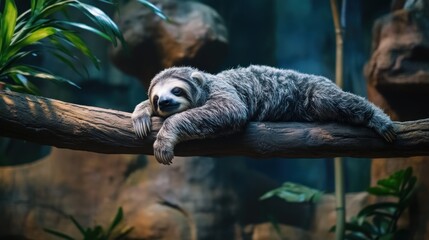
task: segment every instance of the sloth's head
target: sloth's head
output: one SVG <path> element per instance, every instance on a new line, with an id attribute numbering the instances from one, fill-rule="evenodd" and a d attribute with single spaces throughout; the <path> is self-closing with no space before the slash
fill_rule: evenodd
<path id="1" fill-rule="evenodd" d="M 173 114 L 203 105 L 206 99 L 205 88 L 206 74 L 196 69 L 188 67 L 173 67 L 165 70 L 157 74 L 152 80 L 149 89 L 148 96 L 154 111 L 155 111 L 156 115 L 163 117 L 167 117 Z"/>

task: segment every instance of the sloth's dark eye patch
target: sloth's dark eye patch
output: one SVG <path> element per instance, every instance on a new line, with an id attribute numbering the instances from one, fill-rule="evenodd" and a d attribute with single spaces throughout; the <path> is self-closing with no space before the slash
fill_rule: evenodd
<path id="1" fill-rule="evenodd" d="M 156 104 L 157 104 L 159 98 L 156 94 L 153 98 L 152 102 Z"/>
<path id="2" fill-rule="evenodd" d="M 173 94 L 176 96 L 183 96 L 184 94 L 184 93 L 183 89 L 179 88 L 180 87 L 176 87 L 172 89 L 171 92 Z"/>
<path id="3" fill-rule="evenodd" d="M 156 110 L 157 108 L 158 110 L 158 102 L 159 98 L 156 94 L 152 99 L 153 108 Z"/>

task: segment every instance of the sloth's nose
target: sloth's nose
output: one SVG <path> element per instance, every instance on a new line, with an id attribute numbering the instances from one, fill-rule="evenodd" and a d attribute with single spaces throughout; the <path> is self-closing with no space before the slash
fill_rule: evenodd
<path id="1" fill-rule="evenodd" d="M 170 99 L 160 99 L 160 102 L 159 100 L 158 104 L 160 108 L 165 107 L 166 107 L 172 104 L 172 100 Z"/>

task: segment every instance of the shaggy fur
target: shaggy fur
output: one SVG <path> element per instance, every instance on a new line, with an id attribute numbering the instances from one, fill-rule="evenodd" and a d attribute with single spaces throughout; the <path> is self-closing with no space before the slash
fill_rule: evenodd
<path id="1" fill-rule="evenodd" d="M 149 99 L 137 105 L 133 113 L 132 118 L 136 134 L 142 139 L 150 133 L 151 123 L 150 117 L 154 115 L 161 116 L 166 118 L 154 144 L 154 154 L 159 163 L 170 164 L 174 156 L 173 150 L 175 145 L 180 142 L 193 139 L 199 139 L 233 133 L 239 131 L 250 121 L 333 121 L 364 125 L 372 128 L 388 142 L 392 142 L 396 137 L 392 122 L 388 116 L 380 109 L 363 98 L 341 90 L 330 80 L 320 76 L 305 74 L 290 70 L 285 70 L 264 66 L 250 66 L 246 68 L 240 68 L 224 71 L 216 75 L 205 73 L 193 68 L 187 67 L 170 68 L 161 72 L 152 80 L 149 90 Z"/>

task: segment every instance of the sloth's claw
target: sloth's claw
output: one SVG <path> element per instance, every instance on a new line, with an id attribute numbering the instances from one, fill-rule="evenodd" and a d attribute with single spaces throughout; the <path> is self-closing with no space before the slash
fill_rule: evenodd
<path id="1" fill-rule="evenodd" d="M 393 124 L 388 124 L 378 129 L 376 129 L 379 134 L 388 142 L 391 143 L 396 140 L 397 136 L 397 135 L 394 128 Z"/>
<path id="2" fill-rule="evenodd" d="M 133 126 L 136 134 L 139 138 L 143 138 L 147 137 L 150 133 L 151 129 L 151 120 L 150 116 L 139 116 L 134 118 L 133 119 Z"/>
<path id="3" fill-rule="evenodd" d="M 154 155 L 158 162 L 165 165 L 170 165 L 172 162 L 173 157 L 174 159 L 174 154 L 173 147 L 170 147 L 170 144 L 167 143 L 163 141 L 157 140 L 156 140 L 154 144 Z"/>

